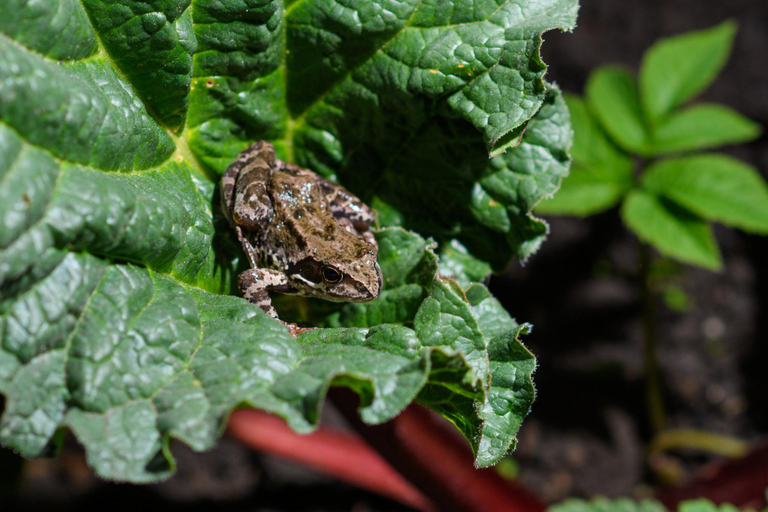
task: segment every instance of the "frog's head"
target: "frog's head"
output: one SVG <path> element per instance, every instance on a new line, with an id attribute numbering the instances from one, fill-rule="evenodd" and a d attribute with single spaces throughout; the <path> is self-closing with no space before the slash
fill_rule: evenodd
<path id="1" fill-rule="evenodd" d="M 357 251 L 348 251 L 344 254 L 314 254 L 290 266 L 288 272 L 290 283 L 303 295 L 319 297 L 328 300 L 342 302 L 367 302 L 377 298 L 382 288 L 382 273 L 377 261 L 377 248 L 374 244 L 360 243 Z"/>

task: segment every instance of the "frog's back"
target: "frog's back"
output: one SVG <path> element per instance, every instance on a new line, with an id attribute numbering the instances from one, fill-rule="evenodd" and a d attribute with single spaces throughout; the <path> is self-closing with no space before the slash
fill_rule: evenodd
<path id="1" fill-rule="evenodd" d="M 297 255 L 308 254 L 310 250 L 313 256 L 321 260 L 329 260 L 350 259 L 344 255 L 349 255 L 353 258 L 368 249 L 368 244 L 358 235 L 345 228 L 334 215 L 327 191 L 322 188 L 322 181 L 315 173 L 305 170 L 300 174 L 278 170 L 272 170 L 271 190 L 277 218 L 284 220 L 284 228 L 291 233 L 284 233 L 284 238 L 290 238 L 297 245 L 294 249 Z"/>

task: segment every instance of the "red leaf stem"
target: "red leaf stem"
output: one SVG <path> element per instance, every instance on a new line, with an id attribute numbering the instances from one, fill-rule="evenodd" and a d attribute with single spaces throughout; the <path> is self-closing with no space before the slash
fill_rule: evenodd
<path id="1" fill-rule="evenodd" d="M 390 464 L 428 496 L 441 510 L 461 512 L 544 512 L 545 506 L 535 496 L 515 482 L 503 478 L 493 469 L 476 469 L 473 465 L 473 456 L 465 441 L 457 437 L 450 426 L 425 408 L 418 406 L 409 406 L 398 417 L 382 425 L 371 426 L 363 423 L 356 414 L 357 398 L 354 394 L 338 389 L 332 392 L 330 397 L 345 417 L 370 445 L 374 447 Z"/>
<path id="2" fill-rule="evenodd" d="M 251 410 L 240 410 L 233 413 L 229 420 L 227 433 L 241 442 L 259 451 L 276 455 L 293 460 L 349 483 L 391 498 L 420 511 L 433 512 L 435 508 L 430 501 L 399 474 L 377 453 L 353 432 L 338 431 L 327 427 L 321 427 L 312 434 L 302 435 L 296 433 L 288 427 L 282 419 L 261 411 Z"/>

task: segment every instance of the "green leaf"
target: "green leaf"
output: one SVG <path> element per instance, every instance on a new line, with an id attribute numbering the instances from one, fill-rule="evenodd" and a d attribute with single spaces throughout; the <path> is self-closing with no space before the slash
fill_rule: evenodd
<path id="1" fill-rule="evenodd" d="M 667 512 L 667 510 L 661 503 L 654 500 L 646 500 L 634 501 L 628 498 L 610 499 L 600 497 L 589 501 L 580 499 L 569 499 L 551 506 L 547 510 L 547 512 Z M 728 503 L 716 504 L 704 498 L 680 502 L 678 508 L 679 512 L 737 512 L 738 507 Z M 746 509 L 745 512 L 755 512 L 751 509 Z"/>
<path id="2" fill-rule="evenodd" d="M 612 143 L 598 124 L 585 103 L 580 97 L 573 95 L 565 95 L 571 116 L 574 133 L 574 144 L 571 151 L 574 162 L 568 177 L 554 196 L 546 199 L 536 206 L 536 213 L 541 214 L 588 216 L 610 208 L 615 205 L 632 185 L 632 160 Z"/>
<path id="3" fill-rule="evenodd" d="M 82 8 L 78 0 L 60 0 L 53 2 L 38 2 L 31 4 L 26 0 L 6 0 L 0 6 L 0 31 L 25 46 L 41 54 L 56 60 L 65 61 L 81 59 L 92 56 L 99 51 L 97 36 L 90 23 L 87 14 Z"/>
<path id="4" fill-rule="evenodd" d="M 0 428 L 4 441 L 29 456 L 41 451 L 60 424 L 70 427 L 86 447 L 90 464 L 104 477 L 149 482 L 168 474 L 172 463 L 163 456 L 170 435 L 200 450 L 212 445 L 228 412 L 241 403 L 280 414 L 299 432 L 309 432 L 318 421 L 320 404 L 331 382 L 352 387 L 364 397 L 360 412 L 365 421 L 376 423 L 388 420 L 413 400 L 427 382 L 433 388 L 471 398 L 460 419 L 476 448 L 490 445 L 478 452 L 478 465 L 494 464 L 513 443 L 513 436 L 534 398 L 530 376 L 534 367 L 533 357 L 517 342 L 518 327 L 489 295 L 469 303 L 460 288 L 442 277 L 420 285 L 428 292 L 415 314 L 414 329 L 386 324 L 366 329 L 317 329 L 292 339 L 284 328 L 241 299 L 212 295 L 135 266 L 115 266 L 89 255 L 70 253 L 33 289 L 6 302 L 0 326 L 5 334 L 0 359 L 0 389 L 6 396 L 6 409 Z M 416 244 L 419 238 L 398 230 L 381 236 L 407 236 Z M 51 296 L 65 300 L 61 307 L 50 303 Z M 36 322 L 41 315 L 49 320 L 43 327 Z M 448 372 L 455 377 L 448 383 L 441 381 Z M 427 243 L 421 255 L 430 259 Z"/>
<path id="5" fill-rule="evenodd" d="M 530 377 L 536 367 L 536 359 L 517 339 L 518 335 L 530 333 L 530 324 L 520 325 L 506 313 L 503 307 L 488 291 L 484 286 L 474 284 L 466 290 L 466 295 L 478 320 L 479 327 L 488 341 L 488 352 L 490 363 L 491 389 L 480 411 L 480 415 L 485 422 L 482 436 L 476 450 L 477 456 L 476 461 L 479 466 L 487 466 L 495 463 L 516 444 L 516 438 L 510 438 L 506 433 L 510 431 L 516 432 L 535 397 L 535 388 Z"/>
<path id="6" fill-rule="evenodd" d="M 716 504 L 707 499 L 701 498 L 702 499 L 690 500 L 681 503 L 679 507 L 679 512 L 736 512 L 740 510 L 740 508 L 730 503 L 726 503 Z M 749 512 L 754 509 L 747 509 L 747 512 Z"/>
<path id="7" fill-rule="evenodd" d="M 646 500 L 634 501 L 628 498 L 611 499 L 600 497 L 588 501 L 581 499 L 569 499 L 559 503 L 550 506 L 546 512 L 667 512 L 667 510 L 660 502 L 653 500 Z"/>
<path id="8" fill-rule="evenodd" d="M 516 432 L 533 399 L 533 357 L 517 340 L 525 332 L 475 280 L 536 250 L 546 234 L 547 224 L 529 214 L 534 204 L 554 191 L 568 169 L 571 140 L 568 112 L 559 91 L 544 82 L 539 50 L 543 30 L 574 26 L 577 0 L 512 2 L 462 1 L 447 10 L 416 2 L 354 1 L 343 10 L 329 0 L 220 2 L 212 0 L 7 2 L 0 4 L 0 274 L 0 387 L 5 407 L 0 422 L 0 442 L 30 457 L 50 452 L 68 427 L 84 446 L 90 464 L 101 477 L 134 482 L 157 481 L 174 471 L 168 444 L 175 438 L 200 451 L 214 445 L 231 410 L 245 405 L 276 413 L 298 432 L 314 429 L 329 385 L 347 386 L 361 395 L 361 415 L 369 424 L 388 420 L 415 399 L 429 404 L 456 423 L 475 449 L 477 465 L 491 465 L 514 446 Z M 291 297 L 280 301 L 325 327 L 292 338 L 283 326 L 232 293 L 244 255 L 219 209 L 218 178 L 239 151 L 256 138 L 273 141 L 281 156 L 340 182 L 381 210 L 381 225 L 401 225 L 376 231 L 386 286 L 378 300 L 364 304 L 336 304 Z M 438 254 L 463 286 L 438 275 Z"/>
<path id="9" fill-rule="evenodd" d="M 661 296 L 665 306 L 674 312 L 681 313 L 686 312 L 691 310 L 693 305 L 693 301 L 688 293 L 679 286 L 672 284 L 662 286 L 661 291 Z"/>
<path id="10" fill-rule="evenodd" d="M 728 60 L 737 28 L 736 24 L 730 20 L 710 29 L 683 34 L 658 41 L 645 54 L 641 68 L 639 81 L 643 108 L 648 118 L 654 122 L 660 121 L 675 107 L 690 99 L 705 89 L 714 79 Z"/>
<path id="11" fill-rule="evenodd" d="M 643 241 L 652 245 L 662 254 L 680 261 L 693 264 L 713 270 L 718 270 L 723 266 L 717 245 L 709 225 L 699 217 L 684 208 L 641 190 L 630 192 L 622 205 L 621 213 L 625 224 Z"/>
<path id="12" fill-rule="evenodd" d="M 503 155 L 487 161 L 488 168 L 482 171 L 483 176 L 473 187 L 469 207 L 471 215 L 478 223 L 463 231 L 456 237 L 473 256 L 490 263 L 494 270 L 502 270 L 508 263 L 507 252 L 509 247 L 514 248 L 514 254 L 523 262 L 538 249 L 548 232 L 548 225 L 529 213 L 542 198 L 553 194 L 566 174 L 571 161 L 566 153 L 572 142 L 570 131 L 562 130 L 570 123 L 566 105 L 558 91 L 552 90 L 541 110 L 529 123 L 520 145 Z M 440 205 L 440 211 L 435 213 L 441 218 L 450 218 L 452 208 L 461 207 L 458 203 L 441 204 L 440 198 L 434 197 L 434 203 Z M 434 155 L 433 161 L 439 162 L 438 155 Z M 446 168 L 451 165 L 445 161 Z"/>
<path id="13" fill-rule="evenodd" d="M 626 151 L 645 155 L 650 153 L 650 138 L 638 96 L 634 74 L 624 69 L 611 66 L 604 66 L 593 72 L 588 79 L 585 90 L 590 109 L 601 125 L 616 144 Z"/>
<path id="14" fill-rule="evenodd" d="M 661 161 L 649 167 L 643 178 L 644 187 L 655 194 L 666 197 L 706 219 L 719 222 L 750 232 L 768 234 L 768 187 L 757 170 L 740 161 L 724 155 L 710 154 Z"/>
<path id="15" fill-rule="evenodd" d="M 659 125 L 653 132 L 654 141 L 653 145 L 656 153 L 667 153 L 703 149 L 744 142 L 757 138 L 761 132 L 760 126 L 737 112 L 727 107 L 713 104 L 703 104 L 694 106 L 673 114 Z"/>
<path id="16" fill-rule="evenodd" d="M 530 2 L 525 11 L 510 3 L 462 1 L 449 9 L 413 1 L 383 3 L 369 7 L 360 2 L 335 11 L 333 2 L 297 3 L 288 9 L 286 23 L 288 104 L 294 118 L 328 103 L 333 104 L 336 93 L 351 87 L 365 87 L 375 96 L 385 82 L 390 82 L 398 89 L 432 98 L 445 97 L 451 111 L 469 121 L 483 132 L 484 138 L 490 149 L 532 116 L 542 104 L 546 90 L 542 81 L 546 68 L 539 58 L 537 50 L 541 43 L 540 33 L 553 28 L 573 28 L 577 2 L 558 0 L 553 2 Z"/>
<path id="17" fill-rule="evenodd" d="M 472 256 L 460 242 L 453 240 L 441 248 L 439 259 L 440 267 L 439 271 L 441 275 L 454 279 L 461 287 L 468 287 L 471 283 L 484 281 L 490 274 L 492 270 L 488 263 Z"/>
<path id="18" fill-rule="evenodd" d="M 571 121 L 574 133 L 573 140 L 573 145 L 570 151 L 575 163 L 585 167 L 602 166 L 613 171 L 617 177 L 617 181 L 624 181 L 627 174 L 631 173 L 632 163 L 631 158 L 617 147 L 608 137 L 595 118 L 588 105 L 581 97 L 570 94 L 563 94 L 571 116 Z"/>
<path id="19" fill-rule="evenodd" d="M 4 56 L 0 63 L 0 118 L 29 142 L 42 147 L 57 158 L 108 170 L 130 171 L 147 169 L 159 165 L 168 159 L 174 148 L 171 138 L 149 115 L 145 107 L 103 58 L 94 57 L 60 65 L 26 50 L 0 35 L 0 53 Z M 35 115 L 30 115 L 30 106 L 34 106 Z"/>
<path id="20" fill-rule="evenodd" d="M 196 49 L 197 41 L 193 33 L 190 5 L 192 0 L 170 0 L 150 2 L 143 0 L 129 0 L 116 3 L 109 0 L 82 0 L 83 6 L 87 12 L 97 34 L 117 69 L 126 76 L 144 102 L 162 124 L 174 131 L 179 131 L 183 126 L 187 110 L 192 74 L 192 57 Z"/>

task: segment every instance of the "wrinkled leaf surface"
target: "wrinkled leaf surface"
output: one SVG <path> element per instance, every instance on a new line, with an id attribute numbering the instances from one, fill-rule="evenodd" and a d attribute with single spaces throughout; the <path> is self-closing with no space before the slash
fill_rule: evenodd
<path id="1" fill-rule="evenodd" d="M 388 420 L 414 399 L 429 405 L 453 421 L 474 447 L 478 465 L 492 464 L 514 445 L 516 432 L 533 399 L 533 357 L 517 340 L 528 328 L 517 324 L 477 281 L 515 256 L 525 258 L 537 249 L 547 231 L 546 224 L 530 215 L 532 206 L 555 190 L 569 167 L 569 115 L 559 92 L 543 81 L 545 67 L 538 56 L 542 31 L 575 25 L 576 0 L 421 2 L 241 1 L 198 1 L 10 0 L 0 4 L 0 294 L 0 391 L 5 397 L 0 440 L 28 457 L 42 454 L 58 441 L 57 430 L 70 428 L 86 448 L 89 463 L 103 478 L 149 482 L 170 475 L 169 439 L 176 438 L 199 450 L 212 446 L 232 409 L 244 405 L 277 413 L 300 433 L 314 428 L 328 386 L 345 385 L 361 394 L 361 417 L 370 424 Z M 381 211 L 381 226 L 402 226 L 377 231 L 386 282 L 381 298 L 369 304 L 331 305 L 317 301 L 284 300 L 286 317 L 294 310 L 324 327 L 294 338 L 279 324 L 231 292 L 243 256 L 221 214 L 216 186 L 220 175 L 239 152 L 257 138 L 273 141 L 281 157 L 339 181 Z M 462 284 L 436 275 L 440 265 Z"/>

